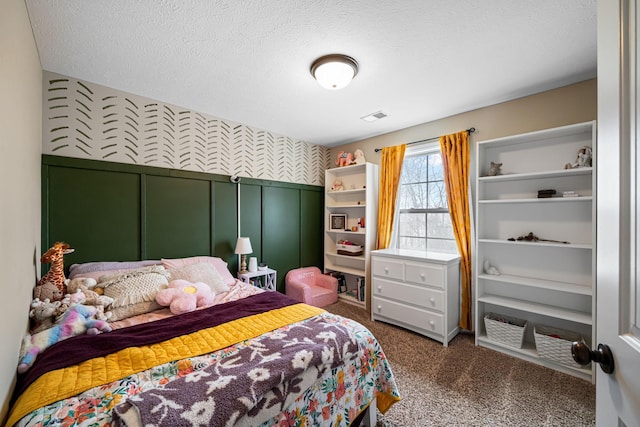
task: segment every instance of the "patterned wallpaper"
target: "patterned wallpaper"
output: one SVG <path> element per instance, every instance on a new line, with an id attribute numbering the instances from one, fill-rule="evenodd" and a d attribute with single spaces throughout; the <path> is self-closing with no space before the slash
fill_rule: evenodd
<path id="1" fill-rule="evenodd" d="M 324 185 L 324 170 L 330 166 L 329 149 L 237 123 L 113 89 L 45 71 L 44 76 L 43 153 L 55 155 L 186 170 L 313 185 Z"/>

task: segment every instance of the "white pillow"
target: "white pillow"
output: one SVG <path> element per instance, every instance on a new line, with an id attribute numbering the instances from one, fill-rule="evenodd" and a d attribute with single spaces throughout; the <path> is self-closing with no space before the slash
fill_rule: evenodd
<path id="1" fill-rule="evenodd" d="M 183 279 L 193 283 L 198 282 L 203 282 L 210 286 L 214 294 L 218 294 L 229 291 L 229 286 L 224 281 L 216 269 L 212 264 L 205 262 L 200 262 L 169 270 L 171 280 L 179 279 Z"/>

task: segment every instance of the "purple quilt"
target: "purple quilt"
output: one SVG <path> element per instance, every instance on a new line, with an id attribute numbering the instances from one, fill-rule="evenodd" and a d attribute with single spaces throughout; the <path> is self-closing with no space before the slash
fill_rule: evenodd
<path id="1" fill-rule="evenodd" d="M 153 389 L 139 393 L 113 409 L 113 418 L 115 426 L 210 426 L 256 426 L 276 415 L 296 399 L 324 373 L 358 357 L 358 343 L 350 336 L 348 328 L 343 325 L 316 317 L 307 322 L 293 324 L 266 340 L 254 342 L 236 353 L 204 369 L 174 380 L 161 389 Z"/>

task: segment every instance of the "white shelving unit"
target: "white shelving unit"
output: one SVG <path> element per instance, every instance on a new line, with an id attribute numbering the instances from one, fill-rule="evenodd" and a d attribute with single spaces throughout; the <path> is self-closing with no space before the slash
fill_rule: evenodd
<path id="1" fill-rule="evenodd" d="M 596 123 L 594 121 L 491 140 L 477 142 L 476 263 L 475 267 L 476 297 L 476 344 L 518 357 L 594 382 L 595 376 L 592 366 L 584 368 L 561 364 L 538 355 L 533 332 L 535 325 L 544 325 L 579 333 L 591 347 L 595 341 L 595 201 Z M 514 348 L 488 338 L 483 318 L 488 312 L 528 321 L 522 348 Z M 574 162 L 578 151 L 583 145 L 593 148 L 593 166 L 564 170 L 564 164 Z M 485 176 L 492 162 L 503 163 L 500 176 Z M 537 198 L 538 190 L 555 189 L 557 194 L 551 198 Z M 485 260 L 500 271 L 500 275 L 485 274 L 484 267 Z M 534 241 L 516 240 L 530 232 L 541 239 L 554 241 Z M 575 191 L 579 197 L 562 197 L 563 191 Z"/>
<path id="2" fill-rule="evenodd" d="M 378 165 L 370 163 L 360 164 L 329 169 L 325 171 L 325 233 L 324 246 L 325 250 L 324 263 L 325 272 L 339 272 L 345 275 L 348 291 L 358 290 L 358 278 L 364 278 L 365 285 L 362 300 L 355 297 L 350 293 L 340 293 L 338 298 L 362 307 L 370 311 L 371 298 L 370 285 L 371 281 L 370 262 L 370 252 L 375 249 L 376 239 L 378 196 Z M 339 254 L 337 247 L 338 242 L 346 240 L 363 247 L 363 254 L 354 256 Z M 331 228 L 331 214 L 342 214 L 347 216 L 346 228 L 336 230 Z M 341 179 L 343 189 L 335 191 L 331 188 L 337 179 Z M 358 218 L 363 218 L 365 227 L 358 227 L 357 231 L 351 231 L 352 227 L 357 226 Z"/>

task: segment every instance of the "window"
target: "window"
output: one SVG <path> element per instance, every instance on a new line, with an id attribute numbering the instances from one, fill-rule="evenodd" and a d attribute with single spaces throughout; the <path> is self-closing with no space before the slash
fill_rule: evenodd
<path id="1" fill-rule="evenodd" d="M 415 154 L 409 154 L 405 156 L 400 184 L 398 206 L 397 248 L 423 250 L 433 252 L 441 252 L 454 254 L 458 253 L 448 208 L 443 172 L 442 159 L 439 149 L 435 148 Z"/>

